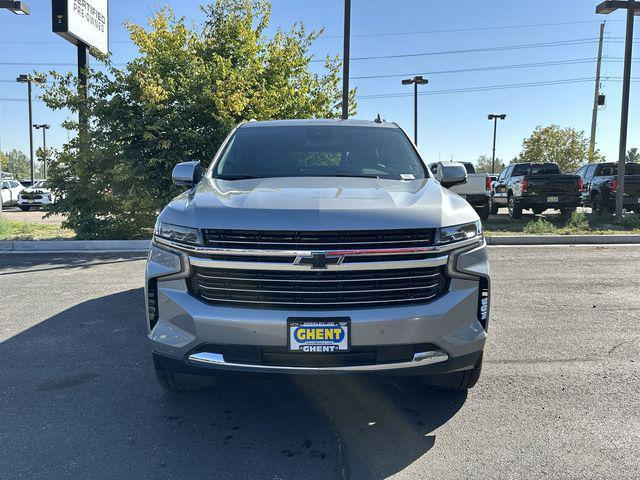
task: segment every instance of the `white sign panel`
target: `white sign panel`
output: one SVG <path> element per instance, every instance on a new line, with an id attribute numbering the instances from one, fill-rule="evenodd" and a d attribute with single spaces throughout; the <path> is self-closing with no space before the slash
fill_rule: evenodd
<path id="1" fill-rule="evenodd" d="M 108 28 L 108 0 L 53 0 L 53 19 L 54 31 L 62 35 L 74 43 L 82 42 L 88 46 L 105 54 L 109 53 Z"/>

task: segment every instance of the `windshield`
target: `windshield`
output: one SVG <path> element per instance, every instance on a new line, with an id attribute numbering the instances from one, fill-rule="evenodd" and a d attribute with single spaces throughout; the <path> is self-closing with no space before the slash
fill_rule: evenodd
<path id="1" fill-rule="evenodd" d="M 42 180 L 40 181 L 38 181 L 34 182 L 33 188 L 46 188 L 46 181 Z"/>
<path id="2" fill-rule="evenodd" d="M 314 126 L 284 126 L 280 127 L 258 127 L 240 128 L 233 136 L 213 170 L 212 177 L 233 180 L 248 178 L 324 176 L 333 177 L 364 177 L 409 180 L 425 178 L 425 168 L 402 130 L 395 128 Z"/>

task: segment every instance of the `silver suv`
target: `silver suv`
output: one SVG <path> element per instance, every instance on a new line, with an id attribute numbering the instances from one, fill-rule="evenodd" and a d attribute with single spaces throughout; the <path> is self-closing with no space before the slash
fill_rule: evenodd
<path id="1" fill-rule="evenodd" d="M 323 374 L 370 374 L 419 376 L 431 385 L 452 390 L 471 388 L 479 378 L 489 315 L 490 281 L 486 247 L 478 215 L 466 201 L 446 188 L 466 181 L 466 172 L 462 164 L 445 164 L 436 181 L 403 130 L 394 123 L 347 120 L 292 120 L 242 123 L 229 134 L 204 175 L 197 162 L 178 163 L 173 172 L 173 182 L 190 188 L 171 202 L 159 215 L 146 267 L 147 318 L 154 363 L 160 384 L 172 391 L 188 391 L 202 385 L 205 376 L 244 372 Z"/>

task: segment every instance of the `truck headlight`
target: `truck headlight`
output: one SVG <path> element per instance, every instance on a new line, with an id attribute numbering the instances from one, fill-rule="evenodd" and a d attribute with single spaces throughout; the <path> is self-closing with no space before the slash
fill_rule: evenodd
<path id="1" fill-rule="evenodd" d="M 183 271 L 183 265 L 181 255 L 168 251 L 151 244 L 148 257 L 147 270 L 148 276 L 155 277 L 174 275 Z"/>
<path id="2" fill-rule="evenodd" d="M 193 244 L 202 244 L 202 232 L 198 229 L 175 225 L 158 221 L 155 228 L 155 236 L 178 242 Z"/>
<path id="3" fill-rule="evenodd" d="M 438 229 L 436 236 L 436 243 L 441 244 L 445 244 L 482 237 L 482 233 L 483 233 L 481 221 L 480 220 L 470 223 L 442 228 Z"/>

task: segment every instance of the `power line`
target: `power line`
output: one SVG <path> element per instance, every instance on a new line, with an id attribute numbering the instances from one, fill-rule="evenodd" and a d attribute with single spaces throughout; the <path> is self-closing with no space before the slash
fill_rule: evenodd
<path id="1" fill-rule="evenodd" d="M 403 54 L 384 55 L 361 57 L 352 57 L 350 61 L 374 60 L 404 58 L 409 58 L 425 56 L 437 56 L 442 55 L 487 52 L 524 49 L 580 45 L 597 43 L 599 39 L 589 38 L 576 39 L 548 42 L 533 43 L 527 44 L 506 45 L 478 48 L 454 50 L 449 50 L 426 52 Z M 325 60 L 316 59 L 310 62 L 324 62 Z"/>
<path id="2" fill-rule="evenodd" d="M 488 85 L 453 89 L 435 90 L 420 92 L 419 95 L 424 95 L 429 96 L 456 93 L 466 93 L 497 90 L 503 90 L 519 88 L 526 88 L 542 86 L 551 86 L 578 83 L 592 82 L 595 81 L 595 77 L 583 77 L 578 78 L 522 83 L 494 85 Z M 411 93 L 387 93 L 383 94 L 357 95 L 358 100 L 378 99 L 387 98 L 398 98 L 411 96 Z M 609 77 L 609 80 L 616 81 L 620 81 L 620 77 Z M 633 82 L 640 82 L 640 78 L 634 78 Z"/>

